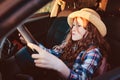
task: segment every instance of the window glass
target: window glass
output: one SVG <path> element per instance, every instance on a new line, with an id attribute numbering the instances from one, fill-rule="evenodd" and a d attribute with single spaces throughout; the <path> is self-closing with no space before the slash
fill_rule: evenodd
<path id="1" fill-rule="evenodd" d="M 51 12 L 54 2 L 54 0 L 52 1 L 47 4 L 42 8 L 37 11 L 36 13 L 42 13 L 47 12 Z"/>

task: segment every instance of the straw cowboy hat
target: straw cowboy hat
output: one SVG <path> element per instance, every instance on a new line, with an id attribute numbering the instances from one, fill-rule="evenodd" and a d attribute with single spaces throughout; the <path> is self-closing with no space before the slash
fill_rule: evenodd
<path id="1" fill-rule="evenodd" d="M 68 20 L 67 18 L 69 26 L 71 27 L 73 22 L 73 18 L 77 17 L 81 17 L 86 19 L 94 25 L 98 30 L 103 37 L 106 35 L 107 31 L 105 24 L 103 23 L 98 13 L 95 11 L 91 9 L 87 8 L 84 8 L 79 11 L 72 12 L 68 17 Z"/>

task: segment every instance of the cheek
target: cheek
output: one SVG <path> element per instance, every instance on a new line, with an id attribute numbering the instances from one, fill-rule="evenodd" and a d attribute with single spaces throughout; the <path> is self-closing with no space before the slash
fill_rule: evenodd
<path id="1" fill-rule="evenodd" d="M 86 30 L 82 27 L 78 27 L 80 28 L 77 28 L 74 35 L 72 35 L 72 40 L 74 40 L 74 41 L 82 39 L 84 35 L 86 32 Z"/>
<path id="2" fill-rule="evenodd" d="M 78 32 L 82 37 L 86 32 L 86 30 L 82 27 L 81 26 L 78 30 Z"/>
<path id="3" fill-rule="evenodd" d="M 86 30 L 81 30 L 80 32 L 82 37 L 86 32 Z"/>

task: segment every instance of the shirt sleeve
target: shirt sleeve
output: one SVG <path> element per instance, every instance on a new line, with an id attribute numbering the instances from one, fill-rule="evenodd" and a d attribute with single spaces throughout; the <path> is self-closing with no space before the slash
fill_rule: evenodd
<path id="1" fill-rule="evenodd" d="M 92 77 L 96 69 L 97 68 L 102 56 L 101 55 L 101 54 L 98 49 L 96 49 L 88 51 L 83 61 L 80 60 L 81 56 L 78 56 L 73 67 L 73 69 L 71 69 L 70 76 L 69 74 L 68 80 L 91 80 Z"/>

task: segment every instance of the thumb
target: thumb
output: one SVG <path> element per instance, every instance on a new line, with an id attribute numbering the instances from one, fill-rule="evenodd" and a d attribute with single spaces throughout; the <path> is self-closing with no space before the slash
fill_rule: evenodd
<path id="1" fill-rule="evenodd" d="M 27 43 L 27 46 L 34 50 L 34 49 L 39 52 L 41 51 L 41 48 L 38 46 L 32 43 Z"/>

